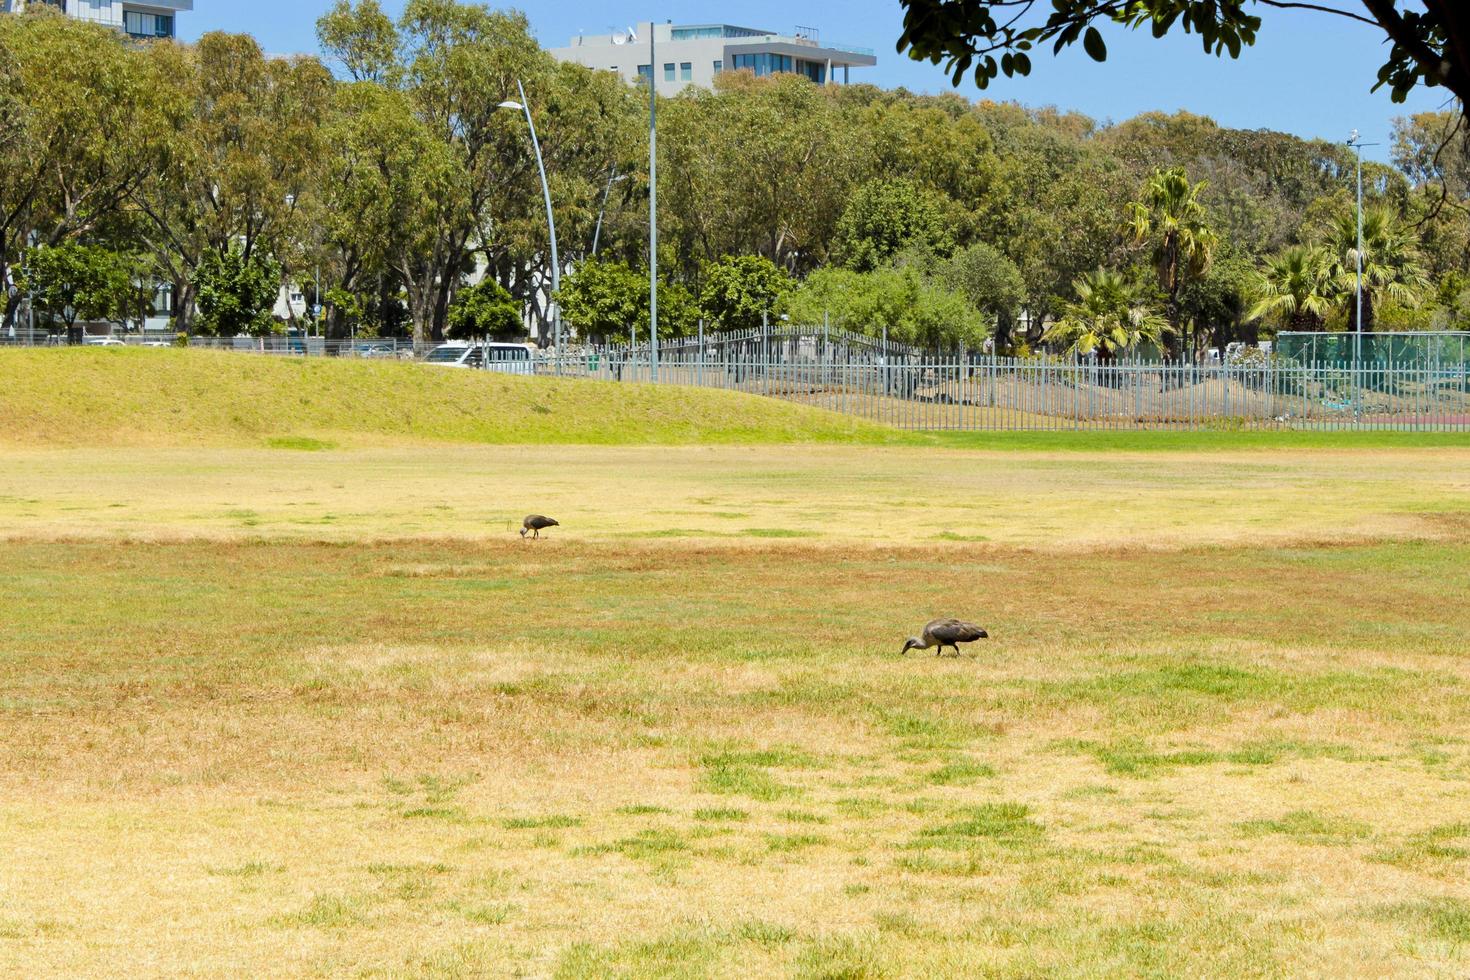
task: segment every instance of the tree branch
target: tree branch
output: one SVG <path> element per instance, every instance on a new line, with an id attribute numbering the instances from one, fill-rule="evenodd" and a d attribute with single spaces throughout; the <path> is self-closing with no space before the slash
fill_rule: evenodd
<path id="1" fill-rule="evenodd" d="M 1380 23 L 1372 19 L 1352 12 L 1310 3 L 1298 2 L 1290 2 L 1290 0 L 1256 0 L 1263 5 L 1280 9 L 1299 9 L 1336 15 L 1374 27 L 1380 27 Z"/>

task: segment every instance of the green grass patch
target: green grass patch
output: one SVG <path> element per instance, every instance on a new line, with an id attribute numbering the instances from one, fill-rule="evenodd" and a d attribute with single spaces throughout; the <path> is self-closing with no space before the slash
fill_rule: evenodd
<path id="1" fill-rule="evenodd" d="M 1449 895 L 1416 901 L 1396 904 L 1381 908 L 1377 917 L 1388 920 L 1406 921 L 1419 927 L 1438 939 L 1457 945 L 1470 944 L 1470 901 Z"/>
<path id="2" fill-rule="evenodd" d="M 265 440 L 267 446 L 274 449 L 308 452 L 319 452 L 338 448 L 338 444 L 331 441 L 301 436 L 278 436 L 270 437 Z"/>
<path id="3" fill-rule="evenodd" d="M 1269 835 L 1282 835 L 1302 844 L 1335 845 L 1349 844 L 1371 835 L 1371 826 L 1364 822 L 1343 817 L 1327 816 L 1304 810 L 1298 810 L 1286 814 L 1279 819 L 1247 821 L 1237 825 L 1240 832 L 1247 837 L 1257 837 Z"/>
<path id="4" fill-rule="evenodd" d="M 997 773 L 992 766 L 969 759 L 963 759 L 950 762 L 929 773 L 925 778 L 928 783 L 941 786 L 960 785 L 967 785 L 981 778 L 993 778 Z"/>
<path id="5" fill-rule="evenodd" d="M 540 816 L 509 818 L 503 821 L 503 826 L 510 830 L 541 829 L 562 829 L 582 826 L 583 822 L 581 818 L 565 815 L 544 815 Z"/>
<path id="6" fill-rule="evenodd" d="M 1025 846 L 1039 843 L 1044 835 L 1044 827 L 1030 817 L 1030 808 L 1022 803 L 989 803 L 966 809 L 955 814 L 958 819 L 922 830 L 912 846 L 923 848 L 963 849 L 983 840 L 1007 846 Z"/>

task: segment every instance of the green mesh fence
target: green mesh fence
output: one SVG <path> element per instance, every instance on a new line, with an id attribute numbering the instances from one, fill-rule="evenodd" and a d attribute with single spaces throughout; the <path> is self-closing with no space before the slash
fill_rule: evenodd
<path id="1" fill-rule="evenodd" d="M 1349 332 L 1282 332 L 1277 335 L 1274 352 L 1281 357 L 1302 364 L 1349 364 L 1357 362 L 1363 365 L 1464 365 L 1470 358 L 1470 332 L 1389 332 L 1356 334 Z"/>

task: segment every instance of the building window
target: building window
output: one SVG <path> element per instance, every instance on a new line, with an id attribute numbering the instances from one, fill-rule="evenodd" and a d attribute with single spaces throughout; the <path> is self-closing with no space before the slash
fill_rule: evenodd
<path id="1" fill-rule="evenodd" d="M 826 80 L 826 66 L 822 63 L 807 61 L 797 61 L 797 72 L 804 75 L 818 85 L 824 84 Z"/>
<path id="2" fill-rule="evenodd" d="M 715 60 L 713 63 L 713 70 L 715 74 L 721 73 L 723 70 L 723 60 Z"/>
<path id="3" fill-rule="evenodd" d="M 743 69 L 748 69 L 758 76 L 763 76 L 778 72 L 793 72 L 793 59 L 789 56 L 763 52 L 756 54 L 736 54 L 734 60 L 734 68 L 738 70 Z"/>
<path id="4" fill-rule="evenodd" d="M 680 80 L 687 82 L 692 80 L 692 63 L 686 62 L 680 64 Z"/>
<path id="5" fill-rule="evenodd" d="M 675 81 L 675 63 L 664 63 L 664 80 L 667 82 L 671 82 Z"/>
<path id="6" fill-rule="evenodd" d="M 652 66 L 647 64 L 637 65 L 637 74 L 640 79 L 647 80 L 651 78 L 652 70 Z"/>
<path id="7" fill-rule="evenodd" d="M 174 34 L 174 19 L 172 15 L 158 14 L 127 10 L 123 13 L 125 33 L 136 38 L 172 38 Z"/>

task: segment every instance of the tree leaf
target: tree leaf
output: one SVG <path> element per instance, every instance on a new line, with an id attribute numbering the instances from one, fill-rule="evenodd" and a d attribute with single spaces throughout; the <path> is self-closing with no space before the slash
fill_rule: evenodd
<path id="1" fill-rule="evenodd" d="M 1084 49 L 1093 60 L 1099 62 L 1105 61 L 1107 56 L 1106 46 L 1101 34 L 1095 27 L 1089 26 L 1083 38 Z"/>

